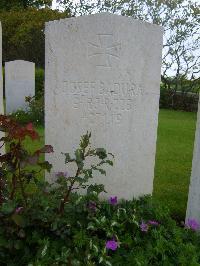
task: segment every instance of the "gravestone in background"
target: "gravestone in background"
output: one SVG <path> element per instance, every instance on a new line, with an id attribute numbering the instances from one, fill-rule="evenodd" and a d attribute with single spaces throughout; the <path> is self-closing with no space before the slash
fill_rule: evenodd
<path id="1" fill-rule="evenodd" d="M 22 60 L 16 60 L 14 61 L 6 62 L 5 65 L 5 83 L 6 105 L 6 113 L 8 113 L 13 112 L 19 109 L 24 109 L 25 111 L 27 107 L 27 103 L 25 101 L 25 97 L 28 96 L 34 96 L 35 94 L 35 65 L 34 63 Z"/>
<path id="2" fill-rule="evenodd" d="M 4 110 L 3 93 L 3 85 L 2 68 L 2 32 L 1 21 L 0 24 L 0 114 L 4 114 Z M 0 154 L 4 153 L 5 149 L 5 146 L 1 147 L 2 143 L 0 141 Z M 0 130 L 0 140 L 3 136 L 3 134 Z"/>
<path id="3" fill-rule="evenodd" d="M 64 159 L 60 152 L 73 152 L 79 143 L 80 137 L 88 131 L 92 132 L 92 144 L 96 147 L 105 147 L 107 151 L 112 152 L 115 156 L 114 167 L 107 167 L 107 176 L 97 176 L 94 181 L 105 185 L 108 195 L 114 194 L 121 198 L 131 199 L 135 195 L 152 194 L 158 117 L 162 42 L 162 28 L 158 26 L 130 18 L 106 13 L 48 22 L 46 25 L 46 66 L 45 89 L 45 132 L 46 144 L 52 144 L 55 152 L 46 158 L 54 167 L 51 175 L 46 178 L 54 179 L 54 172 L 65 170 Z"/>
<path id="4" fill-rule="evenodd" d="M 194 219 L 192 218 L 197 219 L 200 224 L 200 102 L 199 100 L 198 114 L 197 118 L 196 131 L 194 149 L 192 167 L 192 171 L 190 183 L 188 199 L 186 217 L 186 223 L 189 218 Z"/>

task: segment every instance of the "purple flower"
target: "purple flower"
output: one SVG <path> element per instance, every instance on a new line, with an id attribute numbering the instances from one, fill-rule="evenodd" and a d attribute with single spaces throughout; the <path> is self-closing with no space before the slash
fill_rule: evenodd
<path id="1" fill-rule="evenodd" d="M 142 220 L 142 223 L 140 224 L 140 228 L 142 232 L 147 232 L 149 228 L 149 226 L 146 222 L 145 224 Z"/>
<path id="2" fill-rule="evenodd" d="M 57 172 L 56 171 L 55 175 L 57 178 L 62 177 L 66 177 L 64 178 L 68 177 L 68 172 L 64 172 L 61 171 Z"/>
<path id="3" fill-rule="evenodd" d="M 118 201 L 117 198 L 117 196 L 111 196 L 109 199 L 109 203 L 112 205 L 116 205 Z"/>
<path id="4" fill-rule="evenodd" d="M 189 218 L 185 224 L 186 228 L 188 228 L 194 231 L 196 231 L 200 229 L 200 223 L 194 218 Z"/>
<path id="5" fill-rule="evenodd" d="M 96 211 L 96 203 L 94 201 L 90 201 L 87 206 L 89 210 L 90 210 L 94 212 Z"/>
<path id="6" fill-rule="evenodd" d="M 153 220 L 149 220 L 148 223 L 149 224 L 154 226 L 158 226 L 159 224 L 157 221 Z"/>
<path id="7" fill-rule="evenodd" d="M 18 207 L 17 209 L 16 207 L 15 213 L 18 214 L 23 210 L 23 207 Z"/>
<path id="8" fill-rule="evenodd" d="M 106 247 L 109 251 L 109 249 L 115 251 L 118 247 L 118 242 L 117 242 L 114 240 L 108 240 L 106 243 Z"/>

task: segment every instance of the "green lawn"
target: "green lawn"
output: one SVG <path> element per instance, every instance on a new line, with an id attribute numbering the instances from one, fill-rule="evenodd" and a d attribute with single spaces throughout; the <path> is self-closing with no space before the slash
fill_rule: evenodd
<path id="1" fill-rule="evenodd" d="M 195 131 L 196 121 L 196 114 L 194 113 L 166 110 L 161 110 L 159 116 L 159 122 L 157 144 L 157 148 L 154 183 L 154 190 L 153 194 L 154 198 L 169 206 L 173 215 L 180 219 L 184 219 L 187 201 L 188 190 L 189 184 L 192 160 L 193 148 Z"/>
<path id="2" fill-rule="evenodd" d="M 196 114 L 184 112 L 167 110 L 160 110 L 159 119 L 159 123 L 157 145 L 157 150 L 155 170 L 154 189 L 153 195 L 154 199 L 158 200 L 167 205 L 170 209 L 173 215 L 180 219 L 184 219 L 187 200 L 189 182 L 190 176 L 192 157 L 194 137 L 195 132 Z M 39 142 L 28 142 L 29 149 L 38 148 L 43 144 L 43 137 L 42 137 Z M 38 127 L 38 131 L 41 136 L 43 136 L 43 127 Z"/>

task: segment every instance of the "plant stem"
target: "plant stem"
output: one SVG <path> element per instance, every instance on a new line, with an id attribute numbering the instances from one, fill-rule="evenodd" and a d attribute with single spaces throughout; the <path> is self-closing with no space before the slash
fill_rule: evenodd
<path id="1" fill-rule="evenodd" d="M 65 196 L 64 195 L 64 199 L 61 201 L 60 208 L 59 212 L 62 213 L 64 212 L 64 206 L 66 202 L 68 202 L 70 194 L 73 188 L 73 186 L 75 182 L 75 178 L 79 176 L 77 175 L 79 175 L 81 171 L 79 167 L 78 168 L 76 174 L 73 180 L 72 180 L 70 185 Z"/>
<path id="2" fill-rule="evenodd" d="M 18 176 L 20 185 L 21 191 L 25 204 L 26 207 L 27 205 L 27 200 L 26 195 L 24 189 L 23 182 L 21 176 L 21 170 L 20 159 L 18 162 Z M 19 146 L 21 149 L 21 142 L 19 139 Z"/>

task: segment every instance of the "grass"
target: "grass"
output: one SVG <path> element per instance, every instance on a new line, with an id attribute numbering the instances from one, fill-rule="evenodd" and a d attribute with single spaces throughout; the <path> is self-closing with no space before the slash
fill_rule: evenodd
<path id="1" fill-rule="evenodd" d="M 161 110 L 159 116 L 159 122 L 157 144 L 157 149 L 155 169 L 154 187 L 153 196 L 155 199 L 160 201 L 170 207 L 172 215 L 179 219 L 184 220 L 187 201 L 188 192 L 191 170 L 192 159 L 196 119 L 196 114 L 194 113 L 176 111 L 166 110 Z"/>
<path id="2" fill-rule="evenodd" d="M 184 220 L 186 207 L 191 168 L 193 148 L 195 129 L 196 117 L 195 113 L 167 110 L 160 110 L 159 117 L 159 122 L 157 144 L 157 149 L 155 169 L 154 187 L 153 196 L 155 200 L 163 203 L 169 207 L 173 216 L 180 220 Z M 26 144 L 30 150 L 37 149 L 43 145 L 44 139 L 42 138 L 37 142 L 27 142 Z M 38 131 L 41 136 L 43 136 L 44 132 L 42 127 L 37 127 Z"/>

